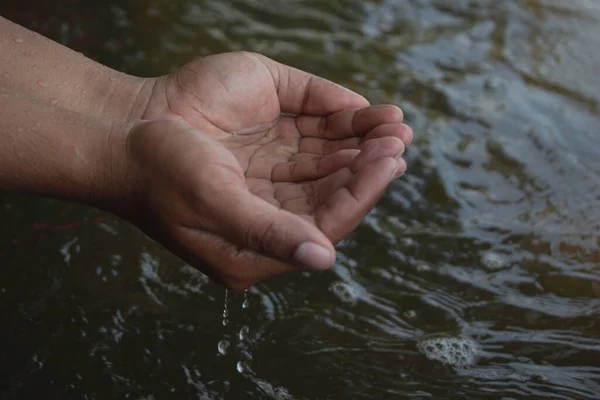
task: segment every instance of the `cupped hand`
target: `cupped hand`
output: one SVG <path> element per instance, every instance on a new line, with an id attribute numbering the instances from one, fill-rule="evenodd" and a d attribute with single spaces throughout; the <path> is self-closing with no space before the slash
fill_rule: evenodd
<path id="1" fill-rule="evenodd" d="M 216 280 L 233 289 L 243 289 L 271 276 L 301 268 L 326 269 L 333 264 L 336 255 L 333 245 L 352 231 L 380 198 L 390 181 L 402 174 L 406 167 L 401 157 L 412 136 L 410 129 L 402 123 L 402 112 L 395 106 L 370 106 L 363 97 L 332 83 L 251 53 L 230 53 L 197 60 L 170 75 L 158 80 L 144 118 L 164 121 L 141 123 L 128 136 L 128 158 L 136 177 L 138 206 L 133 220 L 152 236 L 172 251 Z"/>

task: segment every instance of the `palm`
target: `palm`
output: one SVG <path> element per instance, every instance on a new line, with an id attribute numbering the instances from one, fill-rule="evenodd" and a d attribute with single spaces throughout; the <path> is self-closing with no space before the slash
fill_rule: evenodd
<path id="1" fill-rule="evenodd" d="M 401 123 L 402 113 L 394 106 L 367 107 L 369 103 L 365 99 L 341 87 L 251 53 L 232 53 L 208 57 L 191 62 L 166 78 L 158 92 L 162 94 L 159 101 L 150 102 L 146 117 L 156 117 L 181 118 L 221 142 L 235 157 L 244 174 L 248 190 L 264 200 L 280 208 L 302 216 L 317 226 L 335 243 L 353 229 L 373 205 L 389 182 L 389 178 L 381 167 L 391 157 L 397 157 L 412 137 L 410 130 Z M 398 175 L 405 171 L 401 160 Z"/>

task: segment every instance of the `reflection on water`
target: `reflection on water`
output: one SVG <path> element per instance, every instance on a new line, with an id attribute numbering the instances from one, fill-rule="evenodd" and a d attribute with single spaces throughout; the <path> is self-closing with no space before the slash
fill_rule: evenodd
<path id="1" fill-rule="evenodd" d="M 406 156 L 410 171 L 392 188 L 356 232 L 339 246 L 339 262 L 332 271 L 282 277 L 251 289 L 247 297 L 252 306 L 243 312 L 243 295 L 232 296 L 229 303 L 229 325 L 221 326 L 224 291 L 126 224 L 94 210 L 55 201 L 3 196 L 0 211 L 5 229 L 0 231 L 0 298 L 2 302 L 2 398 L 29 398 L 43 390 L 49 398 L 173 398 L 374 399 L 416 397 L 451 398 L 598 398 L 600 391 L 600 82 L 595 75 L 600 63 L 600 2 L 544 0 L 283 1 L 111 0 L 106 3 L 79 1 L 41 7 L 10 0 L 0 7 L 2 13 L 116 68 L 141 75 L 164 73 L 197 55 L 240 49 L 254 50 L 341 83 L 365 94 L 371 101 L 399 103 L 417 135 Z M 218 355 L 217 342 L 226 339 L 235 345 L 244 326 L 244 344 Z M 247 360 L 243 375 L 236 371 L 237 361 Z M 460 357 L 451 360 L 442 349 Z"/>

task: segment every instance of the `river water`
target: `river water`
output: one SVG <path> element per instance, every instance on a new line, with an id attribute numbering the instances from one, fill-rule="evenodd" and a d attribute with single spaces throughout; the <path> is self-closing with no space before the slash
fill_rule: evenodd
<path id="1" fill-rule="evenodd" d="M 261 52 L 278 60 L 334 80 L 364 94 L 371 102 L 400 104 L 416 137 L 406 156 L 409 172 L 394 184 L 357 231 L 338 246 L 338 264 L 325 273 L 301 272 L 271 280 L 247 291 L 248 308 L 242 309 L 243 294 L 229 294 L 229 324 L 222 326 L 224 291 L 124 222 L 96 210 L 54 200 L 0 195 L 0 292 L 1 316 L 0 398 L 12 399 L 46 398 L 51 399 L 389 399 L 412 398 L 457 399 L 600 399 L 600 114 L 600 0 L 465 0 L 329 1 L 73 0 L 54 5 L 27 0 L 3 0 L 0 13 L 117 69 L 138 75 L 160 75 L 198 55 L 241 49 Z M 220 339 L 231 343 L 225 356 L 216 351 Z M 248 362 L 243 374 L 235 369 L 239 360 Z M 245 325 L 249 326 L 242 341 L 237 332 Z"/>

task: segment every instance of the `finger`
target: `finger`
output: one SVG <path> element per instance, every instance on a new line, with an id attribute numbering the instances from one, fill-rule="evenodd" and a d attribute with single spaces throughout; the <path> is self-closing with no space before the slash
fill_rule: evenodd
<path id="1" fill-rule="evenodd" d="M 284 209 L 294 212 L 307 212 L 322 203 L 308 198 L 318 193 L 321 198 L 327 198 L 329 195 L 328 191 L 332 189 L 337 190 L 339 181 L 338 176 L 345 173 L 338 169 L 336 173 L 320 180 L 303 184 L 276 183 L 274 196 Z M 351 161 L 348 165 L 348 173 L 358 172 L 366 165 L 382 157 L 392 157 L 398 160 L 398 177 L 406 170 L 406 165 L 400 157 L 403 153 L 405 148 L 403 142 L 395 137 L 384 137 L 371 140 L 364 143 L 359 146 L 359 153 Z M 344 185 L 348 181 L 343 181 Z M 291 203 L 290 200 L 296 200 Z M 327 196 L 323 195 L 328 192 Z"/>
<path id="2" fill-rule="evenodd" d="M 301 135 L 305 137 L 319 137 L 325 139 L 342 139 L 355 136 L 362 136 L 371 130 L 382 124 L 401 123 L 403 119 L 403 114 L 399 107 L 391 105 L 378 105 L 360 109 L 351 109 L 343 110 L 325 117 L 311 116 L 300 116 L 296 117 L 296 125 Z"/>
<path id="3" fill-rule="evenodd" d="M 345 185 L 352 176 L 352 171 L 348 168 L 343 168 L 338 171 L 326 177 L 313 182 L 301 183 L 293 183 L 275 184 L 275 197 L 279 203 L 283 205 L 286 201 L 297 199 L 304 199 L 307 197 L 318 195 L 316 203 L 318 205 L 322 203 L 322 199 L 325 199 L 335 192 L 336 190 Z"/>
<path id="4" fill-rule="evenodd" d="M 280 103 L 281 111 L 286 113 L 316 115 L 326 115 L 350 108 L 363 108 L 369 106 L 369 102 L 362 96 L 350 90 L 325 79 L 315 76 L 295 68 L 290 67 L 263 56 L 259 56 L 270 71 L 276 87 Z"/>
<path id="5" fill-rule="evenodd" d="M 408 126 L 404 124 L 400 123 L 392 123 L 380 125 L 375 128 L 365 135 L 364 140 L 367 141 L 376 138 L 388 137 L 392 136 L 398 138 L 404 143 L 405 147 L 409 146 L 412 141 L 413 137 L 413 133 L 412 129 Z"/>
<path id="6" fill-rule="evenodd" d="M 401 157 L 405 149 L 403 142 L 395 137 L 385 137 L 374 139 L 362 143 L 359 147 L 361 153 L 351 161 L 353 162 L 349 165 L 353 173 L 357 173 L 368 164 L 382 157 L 391 157 L 397 159 Z"/>
<path id="7" fill-rule="evenodd" d="M 273 182 L 292 182 L 318 179 L 331 174 L 336 171 L 346 166 L 357 156 L 360 151 L 356 149 L 350 149 L 348 150 L 341 150 L 332 154 L 322 157 L 316 161 L 308 162 L 291 162 L 279 164 L 274 167 L 271 176 Z"/>
<path id="8" fill-rule="evenodd" d="M 401 158 L 397 160 L 398 168 L 395 175 L 394 175 L 393 179 L 396 179 L 402 176 L 406 172 L 407 168 L 407 167 L 406 163 L 404 159 Z"/>
<path id="9" fill-rule="evenodd" d="M 243 187 L 236 186 L 218 193 L 211 193 L 211 215 L 213 219 L 212 228 L 220 235 L 240 248 L 253 251 L 259 254 L 302 267 L 317 269 L 326 269 L 333 265 L 335 258 L 335 251 L 332 244 L 320 230 L 302 218 L 287 211 L 281 209 L 253 195 Z"/>
<path id="10" fill-rule="evenodd" d="M 356 228 L 361 221 L 381 197 L 396 172 L 398 165 L 397 161 L 391 157 L 384 157 L 372 162 L 366 165 L 352 177 L 348 184 L 338 190 L 321 206 L 317 209 L 314 216 L 317 225 L 332 242 L 336 243 Z"/>
<path id="11" fill-rule="evenodd" d="M 381 158 L 390 157 L 397 159 L 397 173 L 394 177 L 400 176 L 406 169 L 406 165 L 400 157 L 404 150 L 404 145 L 398 138 L 392 137 L 385 137 L 366 142 L 360 146 L 360 153 L 354 158 L 349 166 L 328 177 L 315 182 L 307 183 L 303 185 L 289 185 L 275 189 L 275 196 L 283 209 L 296 213 L 308 213 L 313 211 L 322 204 L 340 188 L 348 183 L 353 173 L 357 173 L 367 165 Z"/>
<path id="12" fill-rule="evenodd" d="M 216 282 L 224 285 L 233 290 L 240 291 L 268 278 L 298 270 L 293 265 L 287 264 L 274 259 L 262 256 L 250 251 L 244 251 L 216 235 L 203 231 L 182 227 L 178 235 L 178 242 L 184 245 L 184 249 L 175 249 L 176 254 L 193 266 L 206 274 Z"/>
<path id="13" fill-rule="evenodd" d="M 278 200 L 279 200 L 283 209 L 299 214 L 306 214 L 311 213 L 327 199 L 340 188 L 347 184 L 353 175 L 349 168 L 344 168 L 331 175 L 316 182 L 296 185 L 289 185 L 290 187 L 280 192 Z"/>
<path id="14" fill-rule="evenodd" d="M 308 153 L 324 155 L 329 154 L 346 149 L 356 149 L 360 143 L 360 139 L 359 137 L 340 140 L 330 140 L 318 138 L 306 137 L 308 138 L 300 138 L 298 146 L 298 151 L 302 153 Z"/>

